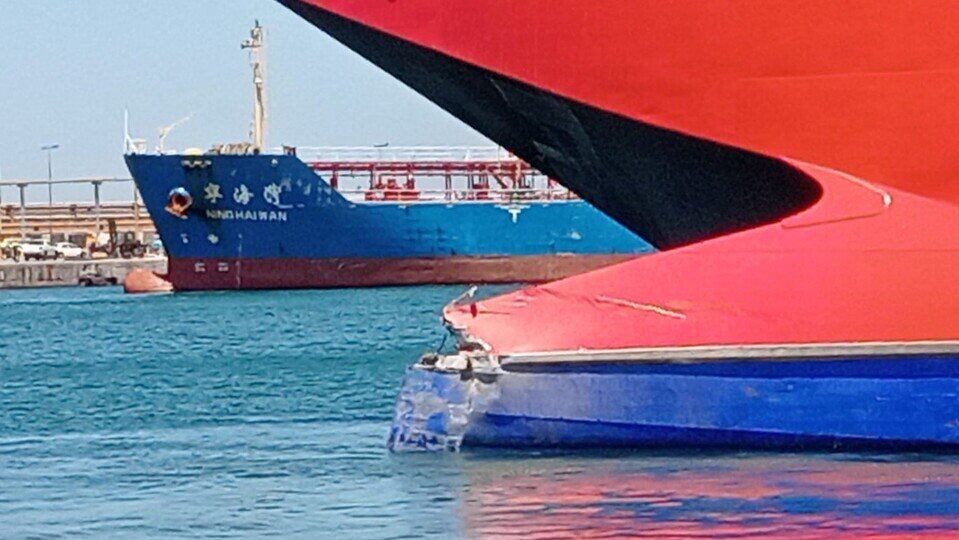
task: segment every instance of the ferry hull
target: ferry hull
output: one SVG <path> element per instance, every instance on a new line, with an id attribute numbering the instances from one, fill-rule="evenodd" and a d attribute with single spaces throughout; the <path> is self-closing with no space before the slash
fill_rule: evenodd
<path id="1" fill-rule="evenodd" d="M 409 369 L 398 403 L 390 444 L 394 450 L 429 449 L 475 445 L 529 447 L 626 446 L 649 447 L 743 448 L 767 450 L 935 449 L 940 448 L 959 449 L 959 357 L 946 355 L 892 356 L 877 358 L 823 358 L 786 361 L 756 360 L 686 364 L 611 363 L 529 367 L 486 376 L 434 369 L 421 364 Z"/>
<path id="2" fill-rule="evenodd" d="M 299 258 L 240 259 L 236 258 L 187 258 L 170 260 L 168 277 L 178 290 L 271 289 L 361 287 L 431 284 L 510 283 L 520 282 L 535 283 L 555 280 L 629 260 L 633 255 L 599 254 L 593 255 L 494 256 L 369 259 L 357 258 L 321 259 Z"/>

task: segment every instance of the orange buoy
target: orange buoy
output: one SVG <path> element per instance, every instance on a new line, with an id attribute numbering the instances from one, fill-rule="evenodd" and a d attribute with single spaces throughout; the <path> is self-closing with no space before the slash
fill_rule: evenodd
<path id="1" fill-rule="evenodd" d="M 164 277 L 150 270 L 142 268 L 135 268 L 126 277 L 124 281 L 124 291 L 128 293 L 138 294 L 145 293 L 173 292 L 174 288 L 171 282 Z"/>

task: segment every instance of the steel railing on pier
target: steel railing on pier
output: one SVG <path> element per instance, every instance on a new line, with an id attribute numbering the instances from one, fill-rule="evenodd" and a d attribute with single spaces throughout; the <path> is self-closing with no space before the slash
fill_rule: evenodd
<path id="1" fill-rule="evenodd" d="M 111 177 L 82 177 L 63 179 L 9 179 L 0 181 L 0 237 L 34 236 L 83 233 L 94 236 L 103 231 L 113 222 L 118 230 L 132 231 L 142 238 L 144 234 L 156 232 L 132 179 Z M 53 202 L 53 187 L 67 185 L 86 185 L 90 187 L 90 199 L 82 202 Z M 130 202 L 103 202 L 101 192 L 104 185 L 129 185 L 131 196 Z M 47 197 L 47 202 L 28 202 L 27 189 L 35 192 L 39 188 Z M 13 198 L 3 198 L 11 192 L 15 193 Z"/>

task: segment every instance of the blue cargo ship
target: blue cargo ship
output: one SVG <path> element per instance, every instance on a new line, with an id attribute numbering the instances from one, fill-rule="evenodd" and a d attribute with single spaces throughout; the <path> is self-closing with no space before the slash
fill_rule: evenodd
<path id="1" fill-rule="evenodd" d="M 629 259 L 652 250 L 651 245 L 519 160 L 494 148 L 312 149 L 274 154 L 232 154 L 220 147 L 207 154 L 152 155 L 129 153 L 125 159 L 170 257 L 167 279 L 176 290 L 344 287 L 449 283 L 538 282 L 552 280 Z"/>

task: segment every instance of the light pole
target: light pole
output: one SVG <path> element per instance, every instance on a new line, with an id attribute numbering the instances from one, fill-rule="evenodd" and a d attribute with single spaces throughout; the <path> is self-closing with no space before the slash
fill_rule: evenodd
<path id="1" fill-rule="evenodd" d="M 52 152 L 59 148 L 59 143 L 41 146 L 41 151 L 45 151 L 47 154 L 48 176 L 48 225 L 49 241 L 53 244 L 53 234 L 52 211 L 53 206 L 52 191 L 53 176 L 52 175 Z"/>

